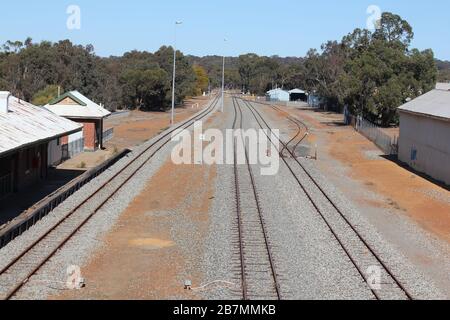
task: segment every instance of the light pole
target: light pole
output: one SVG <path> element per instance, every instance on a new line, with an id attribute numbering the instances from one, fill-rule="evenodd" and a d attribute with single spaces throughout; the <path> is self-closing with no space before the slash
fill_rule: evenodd
<path id="1" fill-rule="evenodd" d="M 221 108 L 222 114 L 224 111 L 224 90 L 225 74 L 225 53 L 223 56 L 223 64 L 222 81 L 222 103 Z M 224 42 L 228 41 L 227 40 L 225 37 Z"/>
<path id="2" fill-rule="evenodd" d="M 171 120 L 171 125 L 175 124 L 174 123 L 175 100 L 175 95 L 176 75 L 176 56 L 177 48 L 176 50 L 177 43 L 177 39 L 176 34 L 177 26 L 182 24 L 182 22 L 180 21 L 176 21 L 175 24 L 175 35 L 174 40 L 175 38 L 174 45 L 174 49 L 173 47 L 174 52 L 173 63 L 173 76 L 172 95 L 172 101 Z"/>

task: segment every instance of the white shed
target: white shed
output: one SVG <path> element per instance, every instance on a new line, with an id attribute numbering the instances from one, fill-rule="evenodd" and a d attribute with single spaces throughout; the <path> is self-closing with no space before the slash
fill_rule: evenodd
<path id="1" fill-rule="evenodd" d="M 269 101 L 274 101 L 289 102 L 290 100 L 290 96 L 289 92 L 278 88 L 279 89 L 274 89 L 267 92 L 266 95 L 266 100 Z"/>

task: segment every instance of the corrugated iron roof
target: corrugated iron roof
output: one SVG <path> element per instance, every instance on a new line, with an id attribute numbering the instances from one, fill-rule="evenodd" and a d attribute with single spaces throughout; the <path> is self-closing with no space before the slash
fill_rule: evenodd
<path id="1" fill-rule="evenodd" d="M 104 118 L 110 115 L 111 113 L 86 97 L 77 91 L 72 91 L 65 94 L 64 97 L 76 97 L 73 101 L 78 104 L 47 104 L 45 108 L 58 115 L 63 117 L 74 118 L 84 118 L 91 119 L 89 118 L 97 119 Z M 55 103 L 61 101 L 61 99 L 59 99 L 52 103 Z M 84 105 L 78 103 L 82 102 Z"/>
<path id="2" fill-rule="evenodd" d="M 274 89 L 267 91 L 267 94 L 269 94 L 277 92 L 283 92 L 287 93 L 289 92 L 280 88 L 275 88 L 277 89 Z"/>
<path id="3" fill-rule="evenodd" d="M 73 100 L 75 102 L 82 106 L 86 106 L 87 104 L 82 101 L 75 96 L 70 92 L 68 92 L 54 99 L 47 104 L 50 105 L 54 105 L 58 103 L 67 98 L 69 98 Z"/>
<path id="4" fill-rule="evenodd" d="M 43 108 L 35 106 L 27 102 L 21 101 L 14 97 L 9 98 L 9 111 L 5 113 L 0 112 L 0 156 L 8 152 L 42 141 L 54 139 L 74 132 L 81 131 L 82 127 L 81 125 L 67 119 L 61 117 Z"/>
<path id="5" fill-rule="evenodd" d="M 438 90 L 436 89 L 416 98 L 400 107 L 399 108 L 400 111 L 408 112 L 426 116 L 434 117 L 439 118 L 446 120 L 450 120 L 450 91 L 442 90 Z"/>
<path id="6" fill-rule="evenodd" d="M 290 90 L 289 93 L 292 94 L 303 94 L 307 93 L 303 90 L 299 89 L 295 88 L 297 89 Z"/>

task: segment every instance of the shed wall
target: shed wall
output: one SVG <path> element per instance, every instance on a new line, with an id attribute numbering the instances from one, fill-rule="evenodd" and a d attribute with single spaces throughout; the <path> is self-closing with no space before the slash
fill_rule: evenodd
<path id="1" fill-rule="evenodd" d="M 88 151 L 95 151 L 99 146 L 99 136 L 98 132 L 100 129 L 101 121 L 92 119 L 70 119 L 83 125 L 82 137 L 84 138 L 85 150 Z M 73 142 L 69 136 L 69 143 Z M 79 137 L 79 135 L 72 137 L 75 138 Z"/>
<path id="2" fill-rule="evenodd" d="M 269 93 L 268 92 L 267 99 L 269 101 L 282 101 L 286 102 L 290 101 L 290 96 L 288 92 L 286 91 L 281 90 L 277 90 Z"/>
<path id="3" fill-rule="evenodd" d="M 51 141 L 50 141 L 48 145 L 48 165 L 50 166 L 54 166 L 59 165 L 62 161 L 62 149 L 61 140 L 63 139 L 56 139 Z"/>
<path id="4" fill-rule="evenodd" d="M 450 122 L 443 121 L 426 117 L 400 112 L 399 159 L 414 169 L 430 176 L 435 179 L 450 185 Z"/>

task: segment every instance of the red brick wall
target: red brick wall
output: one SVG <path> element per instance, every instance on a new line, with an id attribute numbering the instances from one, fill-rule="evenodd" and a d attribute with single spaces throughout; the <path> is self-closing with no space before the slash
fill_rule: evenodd
<path id="1" fill-rule="evenodd" d="M 65 137 L 61 137 L 61 141 L 60 139 L 61 145 L 65 145 L 68 144 L 69 140 L 69 137 L 67 136 L 63 136 Z"/>
<path id="2" fill-rule="evenodd" d="M 84 146 L 86 150 L 94 150 L 97 148 L 98 144 L 96 140 L 96 125 L 98 122 L 94 120 L 76 119 L 72 119 L 70 120 L 74 121 L 83 125 Z"/>
<path id="3" fill-rule="evenodd" d="M 96 139 L 95 122 L 84 122 L 83 133 L 85 141 L 85 148 L 89 150 L 95 150 L 96 148 Z"/>

